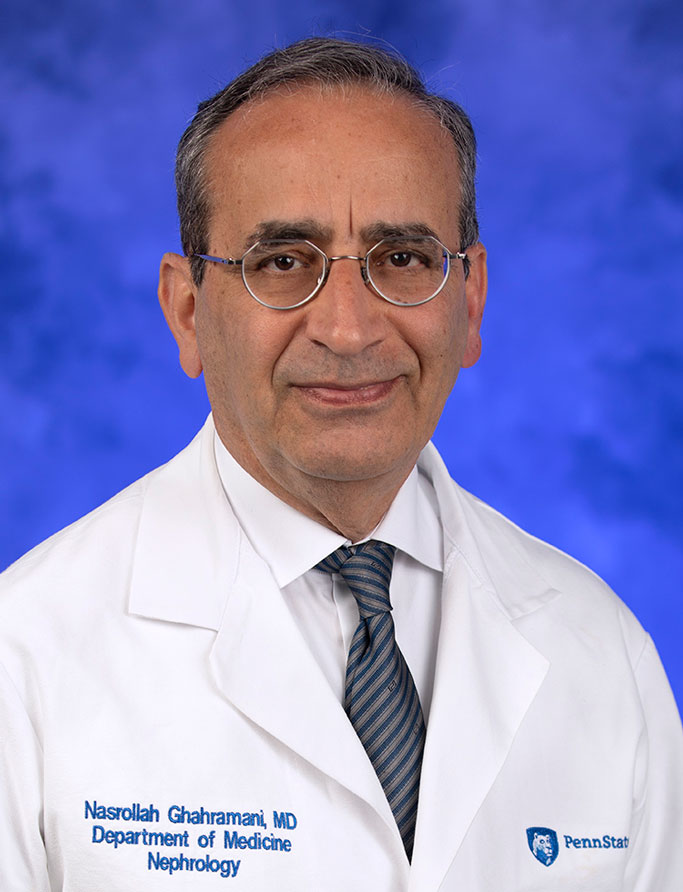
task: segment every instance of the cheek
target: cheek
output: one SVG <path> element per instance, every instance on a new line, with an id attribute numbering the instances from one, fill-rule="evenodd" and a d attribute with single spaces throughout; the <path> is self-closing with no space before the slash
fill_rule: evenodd
<path id="1" fill-rule="evenodd" d="M 431 330 L 431 338 L 429 343 L 425 343 L 422 358 L 422 367 L 425 404 L 430 427 L 435 426 L 443 410 L 446 401 L 457 379 L 462 364 L 466 340 L 466 323 L 467 315 L 459 305 L 451 306 L 449 312 L 439 314 L 439 320 Z"/>
<path id="2" fill-rule="evenodd" d="M 274 368 L 289 339 L 287 320 L 260 306 L 250 298 L 248 303 L 232 294 L 220 294 L 200 305 L 196 322 L 199 347 L 210 397 L 225 405 L 242 403 L 242 411 L 249 414 L 256 404 L 272 398 L 271 390 Z"/>
<path id="3" fill-rule="evenodd" d="M 422 340 L 421 354 L 424 359 L 424 366 L 429 365 L 432 375 L 453 383 L 461 366 L 467 336 L 467 315 L 463 300 L 449 302 L 438 308 L 439 312 L 435 314 Z"/>
<path id="4" fill-rule="evenodd" d="M 204 373 L 206 389 L 214 412 L 233 418 L 240 413 L 239 405 L 245 401 L 243 390 L 251 390 L 252 386 L 248 382 L 250 371 L 247 365 L 244 347 L 245 337 L 240 319 L 227 311 L 226 301 L 222 294 L 204 294 L 197 308 L 196 321 L 197 340 Z"/>
<path id="5" fill-rule="evenodd" d="M 225 336 L 227 326 L 222 318 L 214 301 L 203 298 L 198 304 L 195 321 L 199 351 L 202 361 L 207 386 L 215 379 L 222 377 L 226 366 L 230 365 L 230 357 L 231 343 Z"/>

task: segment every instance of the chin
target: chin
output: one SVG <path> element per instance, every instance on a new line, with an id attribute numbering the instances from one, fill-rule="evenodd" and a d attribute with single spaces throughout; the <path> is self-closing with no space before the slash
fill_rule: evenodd
<path id="1" fill-rule="evenodd" d="M 405 467 L 407 475 L 414 463 L 417 453 L 392 448 L 391 453 L 379 452 L 387 443 L 379 443 L 378 448 L 354 450 L 344 443 L 335 444 L 335 448 L 330 450 L 316 450 L 315 453 L 291 457 L 290 462 L 300 471 L 310 477 L 340 482 L 348 482 L 369 480 L 400 471 Z"/>

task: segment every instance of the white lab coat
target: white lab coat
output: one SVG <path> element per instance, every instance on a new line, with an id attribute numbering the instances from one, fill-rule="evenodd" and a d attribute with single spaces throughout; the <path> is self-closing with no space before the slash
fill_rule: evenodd
<path id="1" fill-rule="evenodd" d="M 0 886 L 3 892 L 114 892 L 221 889 L 346 892 L 549 892 L 560 890 L 680 892 L 683 887 L 683 744 L 677 710 L 651 641 L 624 605 L 589 570 L 529 536 L 454 484 L 431 445 L 420 460 L 436 487 L 444 529 L 445 551 L 442 625 L 423 767 L 414 858 L 409 866 L 391 812 L 365 752 L 288 612 L 268 568 L 243 536 L 218 483 L 211 420 L 183 453 L 30 553 L 4 574 L 0 586 Z M 534 856 L 526 828 L 555 832 L 557 843 L 545 842 L 551 865 Z"/>

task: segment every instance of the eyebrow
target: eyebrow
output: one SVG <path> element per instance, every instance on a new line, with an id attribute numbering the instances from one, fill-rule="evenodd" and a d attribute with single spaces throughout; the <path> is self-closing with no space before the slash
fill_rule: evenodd
<path id="1" fill-rule="evenodd" d="M 324 226 L 311 218 L 304 218 L 300 220 L 291 221 L 275 220 L 265 221 L 259 224 L 254 231 L 247 235 L 244 241 L 244 252 L 257 242 L 261 240 L 302 239 L 312 241 L 330 242 L 332 235 L 331 227 Z"/>
<path id="2" fill-rule="evenodd" d="M 271 220 L 260 223 L 244 240 L 243 250 L 247 251 L 258 240 L 304 239 L 316 243 L 329 244 L 333 239 L 333 231 L 331 227 L 323 225 L 311 218 L 305 218 L 298 220 Z M 417 221 L 409 221 L 394 223 L 383 221 L 377 221 L 362 228 L 359 233 L 363 244 L 374 244 L 385 238 L 399 238 L 409 236 L 429 236 L 438 237 L 433 229 L 425 223 Z"/>
<path id="3" fill-rule="evenodd" d="M 365 243 L 376 242 L 384 238 L 397 238 L 415 236 L 429 236 L 438 237 L 433 229 L 424 223 L 416 221 L 409 221 L 397 223 L 390 223 L 383 221 L 379 221 L 362 228 L 360 232 L 361 237 Z"/>

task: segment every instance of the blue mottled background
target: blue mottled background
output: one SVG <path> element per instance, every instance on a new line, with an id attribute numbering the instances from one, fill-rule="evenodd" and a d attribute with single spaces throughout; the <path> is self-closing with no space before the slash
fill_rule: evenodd
<path id="1" fill-rule="evenodd" d="M 679 700 L 683 704 L 682 610 L 683 374 L 683 5 L 677 0 L 491 0 L 403 3 L 392 0 L 313 0 L 181 3 L 176 0 L 4 0 L 0 8 L 0 327 L 2 566 L 183 447 L 208 411 L 201 385 L 184 379 L 155 298 L 157 264 L 162 251 L 178 247 L 172 180 L 174 145 L 197 104 L 265 51 L 311 33 L 372 34 L 395 46 L 423 70 L 433 87 L 447 91 L 471 112 L 480 140 L 480 208 L 483 238 L 490 252 L 490 291 L 481 364 L 461 376 L 436 437 L 456 478 L 525 527 L 588 563 L 622 595 L 656 638 Z"/>

